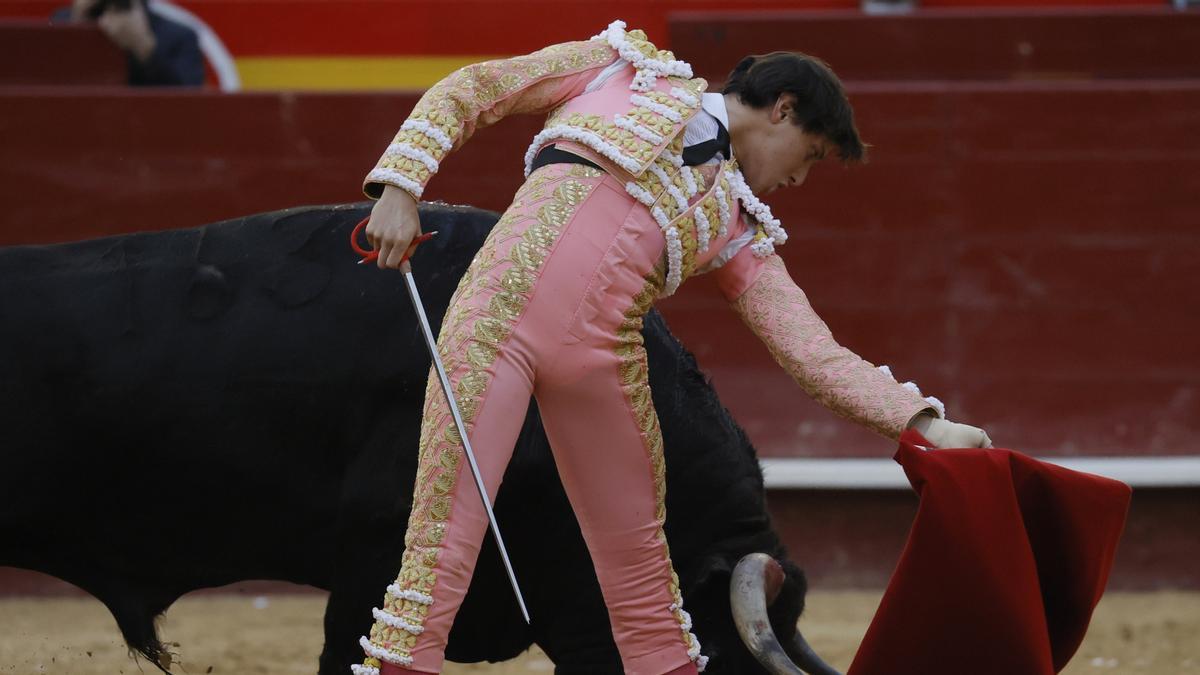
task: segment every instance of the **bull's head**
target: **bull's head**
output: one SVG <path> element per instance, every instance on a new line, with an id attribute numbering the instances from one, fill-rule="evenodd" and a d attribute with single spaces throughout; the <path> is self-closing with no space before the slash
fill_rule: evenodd
<path id="1" fill-rule="evenodd" d="M 776 675 L 838 675 L 837 671 L 823 661 L 808 644 L 796 626 L 804 605 L 806 582 L 803 572 L 790 561 L 779 561 L 764 553 L 749 553 L 732 566 L 710 560 L 702 577 L 687 596 L 686 603 L 694 619 L 704 652 L 709 658 L 706 674 L 766 672 Z"/>
<path id="2" fill-rule="evenodd" d="M 773 674 L 787 674 L 838 675 L 836 671 L 817 656 L 797 628 L 794 620 L 787 624 L 792 627 L 787 647 L 780 642 L 771 624 L 768 608 L 775 604 L 785 584 L 786 576 L 782 567 L 776 560 L 762 553 L 753 553 L 744 557 L 733 570 L 730 586 L 731 613 L 740 638 L 759 663 Z"/>

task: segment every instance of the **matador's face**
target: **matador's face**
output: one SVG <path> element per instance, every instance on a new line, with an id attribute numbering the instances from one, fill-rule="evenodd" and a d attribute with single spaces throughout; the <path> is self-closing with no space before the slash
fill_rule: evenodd
<path id="1" fill-rule="evenodd" d="M 802 185 L 810 168 L 836 147 L 827 137 L 806 132 L 801 125 L 795 123 L 794 98 L 791 94 L 783 94 L 772 107 L 755 110 L 750 123 L 738 136 L 732 139 L 733 150 L 748 184 L 755 195 L 760 197 L 781 188 Z"/>

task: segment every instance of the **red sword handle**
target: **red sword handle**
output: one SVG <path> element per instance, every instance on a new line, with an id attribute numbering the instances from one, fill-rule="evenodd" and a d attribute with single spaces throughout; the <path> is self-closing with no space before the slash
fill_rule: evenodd
<path id="1" fill-rule="evenodd" d="M 350 243 L 353 250 L 362 258 L 358 264 L 365 264 L 375 261 L 379 255 L 377 250 L 363 248 L 359 243 L 359 234 L 364 231 L 369 221 L 369 216 L 360 221 L 353 229 L 350 236 Z M 434 231 L 421 234 L 414 238 L 409 247 L 413 247 L 431 239 L 438 231 Z M 412 255 L 411 253 L 404 256 L 401 260 L 401 262 L 407 261 Z M 415 247 L 413 251 L 415 254 Z"/>

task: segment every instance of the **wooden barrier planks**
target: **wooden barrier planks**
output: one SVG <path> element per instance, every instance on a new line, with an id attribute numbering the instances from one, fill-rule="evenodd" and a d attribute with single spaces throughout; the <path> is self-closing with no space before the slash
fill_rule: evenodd
<path id="1" fill-rule="evenodd" d="M 1200 76 L 1200 12 L 1176 12 L 1165 5 L 1152 7 L 1090 8 L 931 8 L 904 15 L 865 15 L 857 11 L 680 12 L 671 16 L 670 43 L 678 56 L 692 64 L 696 73 L 718 86 L 742 56 L 789 49 L 815 55 L 827 62 L 842 80 L 975 79 L 1178 78 Z"/>
<path id="2" fill-rule="evenodd" d="M 1200 357 L 1193 337 L 1200 328 L 1200 202 L 1200 119 L 1189 113 L 1200 106 L 1200 83 L 1194 81 L 851 84 L 850 90 L 864 137 L 875 145 L 868 165 L 846 169 L 830 162 L 813 170 L 805 187 L 776 194 L 770 200 L 792 235 L 780 252 L 839 342 L 944 400 L 953 419 L 985 427 L 997 442 L 1042 455 L 1194 454 L 1200 414 Z M 7 244 L 59 241 L 131 230 L 189 226 L 285 206 L 359 200 L 361 180 L 416 100 L 415 94 L 264 94 L 227 96 L 214 93 L 9 90 L 3 96 L 7 141 L 0 149 L 0 190 L 7 206 L 0 218 L 0 242 Z M 888 456 L 892 444 L 822 409 L 786 376 L 719 300 L 709 278 L 691 280 L 679 295 L 661 304 L 675 331 L 698 356 L 729 406 L 765 456 Z M 501 210 L 521 181 L 521 158 L 540 121 L 526 116 L 484 129 L 445 164 L 427 196 Z"/>
<path id="3" fill-rule="evenodd" d="M 1 19 L 0 24 L 0 86 L 25 85 L 125 85 L 128 77 L 125 55 L 96 26 L 50 25 L 47 20 L 21 19 Z"/>

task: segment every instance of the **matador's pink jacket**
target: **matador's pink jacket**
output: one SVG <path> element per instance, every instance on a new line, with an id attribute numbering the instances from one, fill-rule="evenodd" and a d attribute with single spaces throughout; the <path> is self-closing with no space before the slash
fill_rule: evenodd
<path id="1" fill-rule="evenodd" d="M 668 265 L 666 296 L 691 275 L 712 272 L 733 309 L 768 348 L 775 359 L 805 391 L 834 412 L 895 440 L 920 411 L 944 417 L 944 406 L 934 397 L 923 397 L 913 382 L 898 383 L 885 365 L 877 367 L 838 344 L 789 275 L 773 247 L 787 240 L 781 225 L 747 187 L 735 159 L 693 167 L 682 165 L 683 129 L 697 111 L 708 82 L 692 76 L 690 66 L 651 44 L 640 30 L 627 31 L 619 20 L 591 40 L 559 43 L 525 56 L 473 64 L 453 73 L 426 91 L 363 184 L 366 195 L 378 199 L 385 184 L 405 189 L 417 199 L 445 156 L 463 144 L 474 131 L 515 113 L 548 114 L 546 124 L 526 152 L 526 172 L 538 150 L 550 143 L 590 159 L 624 182 L 629 195 L 648 207 L 666 236 Z"/>

